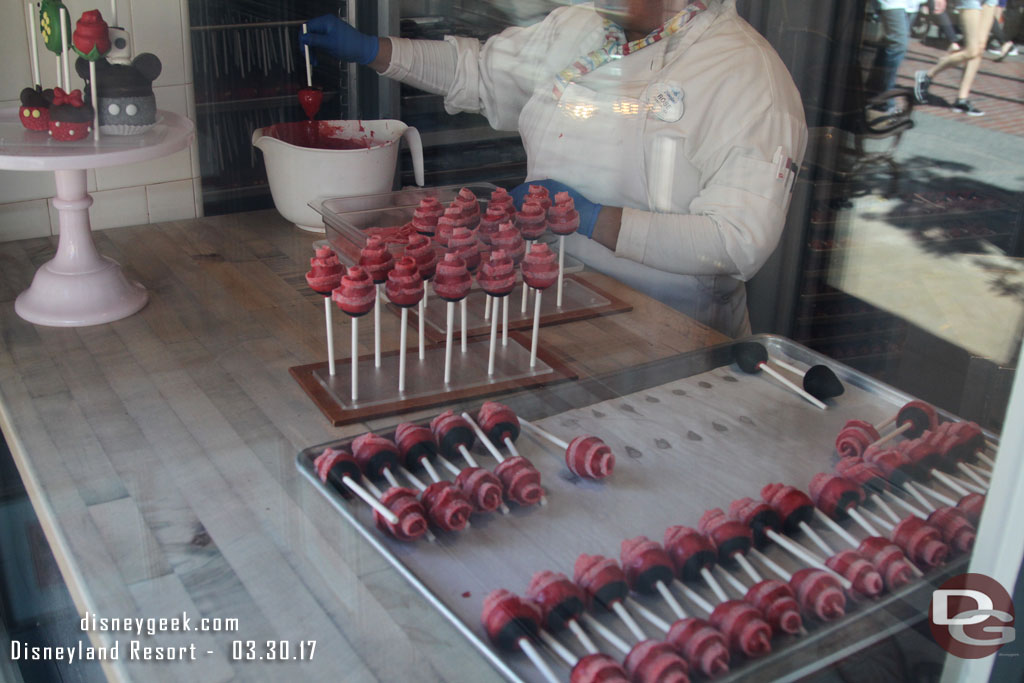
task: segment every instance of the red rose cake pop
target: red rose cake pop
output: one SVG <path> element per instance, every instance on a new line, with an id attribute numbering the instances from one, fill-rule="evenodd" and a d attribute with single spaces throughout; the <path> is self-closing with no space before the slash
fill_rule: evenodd
<path id="1" fill-rule="evenodd" d="M 685 581 L 695 581 L 701 578 L 701 571 L 713 567 L 716 561 L 717 553 L 716 548 L 708 538 L 698 530 L 683 526 L 672 526 L 665 530 L 664 539 L 664 546 L 672 559 L 677 575 Z"/>
<path id="2" fill-rule="evenodd" d="M 547 227 L 547 221 L 546 217 L 547 209 L 541 203 L 528 199 L 524 203 L 523 207 L 517 213 L 515 219 L 515 224 L 524 239 L 530 241 L 538 239 L 545 231 Z"/>
<path id="3" fill-rule="evenodd" d="M 389 533 L 399 541 L 413 541 L 424 535 L 427 531 L 427 523 L 425 510 L 413 490 L 402 487 L 390 487 L 379 500 L 399 518 L 398 524 L 392 524 L 375 511 L 374 516 L 378 528 Z"/>
<path id="4" fill-rule="evenodd" d="M 353 455 L 367 477 L 373 479 L 384 477 L 384 470 L 394 470 L 400 463 L 400 458 L 398 447 L 390 440 L 372 432 L 368 432 L 354 439 L 351 445 Z"/>
<path id="5" fill-rule="evenodd" d="M 358 317 L 366 314 L 372 310 L 376 297 L 376 288 L 369 274 L 362 267 L 356 266 L 348 269 L 347 274 L 342 277 L 338 287 L 332 292 L 332 298 L 342 311 L 351 316 Z"/>
<path id="6" fill-rule="evenodd" d="M 426 487 L 421 496 L 421 501 L 426 509 L 428 518 L 436 526 L 445 531 L 459 531 L 464 530 L 474 509 L 463 493 L 455 484 L 449 481 L 441 481 L 433 483 Z"/>
<path id="7" fill-rule="evenodd" d="M 415 261 L 409 256 L 404 256 L 396 262 L 394 267 L 387 275 L 386 293 L 391 302 L 400 307 L 407 308 L 418 304 L 423 295 L 423 282 Z"/>
<path id="8" fill-rule="evenodd" d="M 523 260 L 521 268 L 524 280 L 529 287 L 542 290 L 552 286 L 557 281 L 558 275 L 557 257 L 546 244 L 534 242 L 530 247 Z"/>
<path id="9" fill-rule="evenodd" d="M 370 236 L 367 240 L 365 246 L 361 249 L 359 263 L 368 273 L 376 285 L 386 282 L 388 273 L 394 266 L 394 259 L 383 239 L 378 236 Z"/>
<path id="10" fill-rule="evenodd" d="M 534 202 L 540 204 L 545 211 L 550 208 L 552 204 L 549 191 L 546 186 L 540 185 L 530 184 L 526 195 L 524 198 L 524 205 L 529 202 Z"/>
<path id="11" fill-rule="evenodd" d="M 499 227 L 499 231 L 492 235 L 491 242 L 493 249 L 498 250 L 503 250 L 512 258 L 515 263 L 519 263 L 525 255 L 526 251 L 526 245 L 520 232 L 510 223 L 502 223 Z"/>
<path id="12" fill-rule="evenodd" d="M 478 237 L 481 243 L 485 245 L 491 245 L 493 236 L 499 231 L 501 224 L 509 220 L 508 215 L 504 209 L 492 204 L 481 218 L 480 222 L 477 227 Z"/>
<path id="13" fill-rule="evenodd" d="M 339 286 L 344 271 L 334 251 L 329 246 L 322 246 L 317 249 L 310 261 L 310 271 L 306 273 L 306 281 L 313 290 L 321 294 L 327 295 Z"/>
<path id="14" fill-rule="evenodd" d="M 505 188 L 500 187 L 491 192 L 488 208 L 498 208 L 504 211 L 509 220 L 513 218 L 516 211 L 513 198 Z"/>
<path id="15" fill-rule="evenodd" d="M 615 457 L 610 448 L 598 437 L 587 435 L 581 435 L 570 441 L 565 455 L 566 463 L 571 472 L 582 477 L 592 479 L 602 479 L 611 475 L 614 470 L 615 462 Z"/>
<path id="16" fill-rule="evenodd" d="M 692 617 L 678 620 L 673 623 L 665 639 L 684 655 L 691 668 L 698 670 L 709 679 L 727 673 L 729 669 L 729 652 L 727 644 L 722 634 L 705 620 Z"/>
<path id="17" fill-rule="evenodd" d="M 568 192 L 558 192 L 555 196 L 555 204 L 548 209 L 547 218 L 548 228 L 555 234 L 561 236 L 572 234 L 579 228 L 580 217 L 574 206 L 574 201 Z"/>
<path id="18" fill-rule="evenodd" d="M 464 216 L 472 220 L 468 227 L 474 227 L 479 220 L 480 214 L 480 208 L 478 199 L 472 191 L 463 186 L 452 201 L 452 205 L 460 208 Z"/>
<path id="19" fill-rule="evenodd" d="M 459 227 L 454 229 L 449 240 L 449 249 L 454 250 L 458 256 L 465 261 L 467 269 L 471 272 L 475 271 L 481 263 L 481 257 L 476 232 L 468 228 Z"/>
<path id="20" fill-rule="evenodd" d="M 522 506 L 528 506 L 533 505 L 541 501 L 544 495 L 544 491 L 541 485 L 541 478 L 540 474 L 529 461 L 521 456 L 517 456 L 506 459 L 495 468 L 494 473 L 501 481 L 508 499 Z"/>
<path id="21" fill-rule="evenodd" d="M 433 282 L 434 292 L 445 301 L 454 302 L 459 301 L 467 296 L 472 286 L 472 280 L 464 260 L 456 254 L 449 250 L 438 264 Z"/>
<path id="22" fill-rule="evenodd" d="M 502 504 L 502 485 L 500 480 L 492 473 L 482 468 L 476 467 L 467 467 L 460 471 L 456 478 L 455 483 L 461 489 L 476 511 L 488 513 L 497 510 Z"/>
<path id="23" fill-rule="evenodd" d="M 876 536 L 863 539 L 858 547 L 858 553 L 874 565 L 882 577 L 886 587 L 891 593 L 906 584 L 913 578 L 912 570 L 900 548 L 885 538 Z"/>
<path id="24" fill-rule="evenodd" d="M 645 640 L 636 644 L 631 650 L 624 661 L 624 666 L 634 683 L 689 683 L 689 668 L 685 661 L 669 643 L 652 640 Z"/>
<path id="25" fill-rule="evenodd" d="M 581 658 L 572 669 L 570 675 L 570 683 L 630 683 L 630 679 L 627 673 L 615 659 L 608 655 L 601 653 L 594 653 Z"/>
<path id="26" fill-rule="evenodd" d="M 401 423 L 396 427 L 395 436 L 395 441 L 404 466 L 411 470 L 417 469 L 422 459 L 434 460 L 439 452 L 432 433 L 428 428 L 410 423 Z"/>
<path id="27" fill-rule="evenodd" d="M 514 288 L 516 280 L 513 262 L 506 252 L 499 248 L 491 252 L 489 260 L 482 264 L 477 280 L 483 290 L 489 295 L 497 297 L 507 296 Z"/>
<path id="28" fill-rule="evenodd" d="M 795 572 L 790 579 L 790 585 L 805 613 L 810 614 L 823 621 L 831 621 L 842 617 L 845 613 L 846 600 L 841 586 L 832 575 L 819 569 L 805 568 Z"/>
<path id="29" fill-rule="evenodd" d="M 582 589 L 561 573 L 546 570 L 535 572 L 526 591 L 527 596 L 541 607 L 543 618 L 543 624 L 549 631 L 556 632 L 563 630 L 569 622 L 578 618 L 585 608 L 585 595 Z"/>
<path id="30" fill-rule="evenodd" d="M 729 506 L 728 515 L 730 519 L 740 522 L 748 526 L 753 534 L 754 545 L 759 548 L 766 546 L 770 541 L 767 535 L 766 530 L 781 531 L 782 525 L 779 515 L 770 506 L 763 502 L 759 502 L 749 497 L 734 500 Z"/>
<path id="31" fill-rule="evenodd" d="M 421 199 L 415 210 L 411 223 L 415 230 L 421 234 L 430 237 L 434 236 L 437 229 L 438 220 L 444 213 L 444 207 L 435 196 Z"/>

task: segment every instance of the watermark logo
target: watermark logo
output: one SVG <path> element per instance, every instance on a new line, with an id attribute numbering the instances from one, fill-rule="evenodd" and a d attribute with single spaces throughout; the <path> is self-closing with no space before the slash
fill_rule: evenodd
<path id="1" fill-rule="evenodd" d="M 1015 641 L 1014 623 L 1015 619 L 1012 598 L 998 582 L 986 575 L 970 573 L 956 576 L 943 583 L 941 587 L 933 592 L 929 613 L 931 631 L 938 644 L 951 654 L 966 659 L 977 659 L 995 654 L 1003 645 Z"/>

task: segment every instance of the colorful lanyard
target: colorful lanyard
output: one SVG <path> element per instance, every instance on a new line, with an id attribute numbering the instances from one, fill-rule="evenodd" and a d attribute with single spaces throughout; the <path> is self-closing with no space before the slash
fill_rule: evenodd
<path id="1" fill-rule="evenodd" d="M 619 59 L 642 49 L 678 32 L 707 7 L 700 1 L 690 4 L 659 27 L 643 38 L 632 41 L 626 41 L 624 30 L 609 19 L 604 19 L 605 41 L 603 46 L 578 59 L 556 75 L 553 90 L 555 98 L 559 98 L 569 83 L 615 59 Z"/>

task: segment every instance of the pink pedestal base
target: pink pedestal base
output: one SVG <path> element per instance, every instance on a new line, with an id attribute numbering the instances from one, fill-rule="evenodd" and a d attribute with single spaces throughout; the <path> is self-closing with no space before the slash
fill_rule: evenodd
<path id="1" fill-rule="evenodd" d="M 86 190 L 86 170 L 55 170 L 57 195 L 53 202 L 60 216 L 60 239 L 56 256 L 38 269 L 30 287 L 16 298 L 15 311 L 23 319 L 40 325 L 74 327 L 107 323 L 132 315 L 146 304 L 148 296 L 141 284 L 127 280 L 116 262 L 99 254 L 93 241 L 88 212 L 93 200 Z"/>

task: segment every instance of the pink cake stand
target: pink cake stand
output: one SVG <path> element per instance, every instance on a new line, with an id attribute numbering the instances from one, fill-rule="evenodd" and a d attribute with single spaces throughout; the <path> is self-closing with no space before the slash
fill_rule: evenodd
<path id="1" fill-rule="evenodd" d="M 106 323 L 132 315 L 146 304 L 148 296 L 142 285 L 128 280 L 117 262 L 98 253 L 93 240 L 88 212 L 93 201 L 87 190 L 86 170 L 145 161 L 171 154 L 188 146 L 194 136 L 194 125 L 186 117 L 159 110 L 157 124 L 143 134 L 132 136 L 101 136 L 97 142 L 92 136 L 77 142 L 55 142 L 46 133 L 30 131 L 21 126 L 16 108 L 0 109 L 0 170 L 53 171 L 56 179 L 56 196 L 52 203 L 59 213 L 60 235 L 56 256 L 38 269 L 29 288 L 18 296 L 14 308 L 20 317 L 33 323 L 50 326 L 76 327 Z"/>

